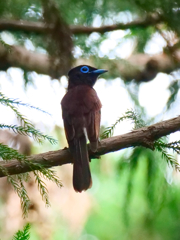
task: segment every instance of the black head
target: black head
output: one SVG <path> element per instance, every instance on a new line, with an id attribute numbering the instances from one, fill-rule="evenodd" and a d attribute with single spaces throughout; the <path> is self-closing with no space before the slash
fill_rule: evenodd
<path id="1" fill-rule="evenodd" d="M 80 65 L 70 70 L 68 74 L 69 78 L 69 82 L 68 89 L 78 85 L 88 85 L 92 87 L 95 83 L 99 75 L 103 73 L 107 72 L 107 70 L 101 69 L 97 69 L 93 67 L 86 65 Z"/>

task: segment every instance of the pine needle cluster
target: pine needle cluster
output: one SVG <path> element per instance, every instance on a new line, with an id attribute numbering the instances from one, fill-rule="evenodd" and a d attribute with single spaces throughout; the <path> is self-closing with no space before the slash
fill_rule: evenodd
<path id="1" fill-rule="evenodd" d="M 109 138 L 109 137 L 113 136 L 114 130 L 117 125 L 121 122 L 125 120 L 131 120 L 134 124 L 134 129 L 136 129 L 146 126 L 145 122 L 142 120 L 139 114 L 132 110 L 127 110 L 123 116 L 122 116 L 118 119 L 116 121 L 112 126 L 106 128 L 102 134 L 101 135 L 101 139 Z"/>
<path id="2" fill-rule="evenodd" d="M 42 144 L 43 140 L 48 140 L 52 144 L 58 143 L 56 139 L 42 133 L 34 127 L 32 123 L 24 116 L 18 111 L 18 106 L 23 106 L 32 108 L 42 112 L 47 113 L 36 107 L 34 107 L 28 104 L 23 103 L 16 99 L 7 98 L 1 91 L 0 93 L 0 103 L 7 107 L 11 108 L 14 113 L 21 124 L 20 126 L 12 125 L 0 124 L 0 129 L 6 129 L 11 130 L 15 133 L 33 137 L 37 141 Z M 4 144 L 0 143 L 0 159 L 3 161 L 9 161 L 15 159 L 21 162 L 25 163 L 29 165 L 33 172 L 41 195 L 47 206 L 51 205 L 48 198 L 48 191 L 46 185 L 42 179 L 42 177 L 49 180 L 54 182 L 57 186 L 61 187 L 62 185 L 60 181 L 53 170 L 48 169 L 44 169 L 43 167 L 39 165 L 39 170 L 34 171 L 35 165 L 31 162 L 27 160 L 26 156 L 22 155 L 16 150 Z M 24 183 L 29 181 L 30 177 L 29 173 L 20 174 L 16 175 L 10 176 L 5 168 L 0 164 L 0 169 L 7 177 L 8 182 L 10 183 L 14 190 L 20 198 L 23 215 L 25 217 L 27 216 L 30 203 L 30 200 L 26 189 Z"/>
<path id="3" fill-rule="evenodd" d="M 13 131 L 13 132 L 29 136 L 33 137 L 34 139 L 40 143 L 42 143 L 42 140 L 47 140 L 52 144 L 58 143 L 57 142 L 57 140 L 56 140 L 51 137 L 47 135 L 45 135 L 38 130 L 34 128 L 33 124 L 24 116 L 19 112 L 17 107 L 19 106 L 23 106 L 31 108 L 32 108 L 46 113 L 48 113 L 36 107 L 30 106 L 32 105 L 26 104 L 21 102 L 16 99 L 7 98 L 1 91 L 0 93 L 0 104 L 1 104 L 7 107 L 11 108 L 11 109 L 15 114 L 18 120 L 20 121 L 21 125 L 22 126 L 12 125 L 0 124 L 0 129 L 8 129 Z"/>
<path id="4" fill-rule="evenodd" d="M 12 240 L 29 240 L 30 238 L 30 225 L 28 222 L 24 227 L 22 231 L 20 230 L 19 229 L 15 235 L 14 235 Z"/>
<path id="5" fill-rule="evenodd" d="M 170 149 L 177 153 L 178 154 L 180 154 L 180 141 L 173 142 L 167 143 L 166 144 L 166 140 L 162 138 L 162 139 L 157 140 L 154 144 L 156 150 L 160 152 L 161 152 L 161 154 L 162 158 L 166 160 L 168 164 L 176 170 L 180 171 L 180 166 L 176 159 L 175 160 L 174 156 L 169 153 L 168 154 L 168 149 Z"/>
<path id="6" fill-rule="evenodd" d="M 178 141 L 167 143 L 167 138 L 163 137 L 154 142 L 154 149 L 159 152 L 160 152 L 163 159 L 165 159 L 168 164 L 175 169 L 179 171 L 180 171 L 180 166 L 179 164 L 173 155 L 168 152 L 168 150 L 174 150 L 172 151 L 180 155 L 180 140 Z M 101 138 L 102 139 L 107 138 L 113 136 L 114 130 L 117 125 L 118 124 L 123 121 L 126 120 L 132 120 L 134 124 L 134 129 L 139 129 L 137 128 L 145 127 L 146 125 L 145 121 L 141 118 L 140 114 L 139 114 L 132 110 L 127 110 L 124 115 L 118 119 L 116 121 L 112 126 L 106 128 L 104 132 L 102 133 Z"/>

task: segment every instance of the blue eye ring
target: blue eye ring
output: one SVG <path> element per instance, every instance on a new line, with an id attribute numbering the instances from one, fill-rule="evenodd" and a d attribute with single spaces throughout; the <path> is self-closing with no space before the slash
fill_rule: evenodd
<path id="1" fill-rule="evenodd" d="M 89 68 L 86 66 L 82 66 L 84 67 L 81 67 L 80 71 L 83 73 L 88 73 L 89 72 Z"/>

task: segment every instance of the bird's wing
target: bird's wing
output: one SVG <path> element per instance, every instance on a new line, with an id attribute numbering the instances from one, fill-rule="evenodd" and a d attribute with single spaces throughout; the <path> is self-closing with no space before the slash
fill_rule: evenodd
<path id="1" fill-rule="evenodd" d="M 75 135 L 75 131 L 72 121 L 72 113 L 71 115 L 72 109 L 71 111 L 72 107 L 72 104 L 73 106 L 72 101 L 73 97 L 71 93 L 71 91 L 68 91 L 64 97 L 63 98 L 61 102 L 62 110 L 62 117 L 63 119 L 65 132 L 68 143 L 73 140 Z"/>
<path id="2" fill-rule="evenodd" d="M 84 114 L 86 122 L 86 127 L 88 138 L 90 142 L 91 148 L 92 151 L 96 151 L 97 149 L 99 135 L 100 129 L 101 110 L 102 105 L 94 89 L 90 88 L 87 95 L 86 96 L 83 100 L 84 104 Z"/>

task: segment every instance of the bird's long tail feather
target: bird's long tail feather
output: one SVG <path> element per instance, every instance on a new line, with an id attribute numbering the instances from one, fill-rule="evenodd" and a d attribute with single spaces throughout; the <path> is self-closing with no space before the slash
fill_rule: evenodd
<path id="1" fill-rule="evenodd" d="M 76 192 L 81 192 L 84 190 L 86 190 L 92 186 L 91 171 L 90 173 L 89 158 L 87 149 L 86 138 L 83 134 L 83 136 L 79 138 L 75 138 L 73 142 L 70 147 L 72 152 L 74 161 L 73 170 L 73 186 Z"/>

